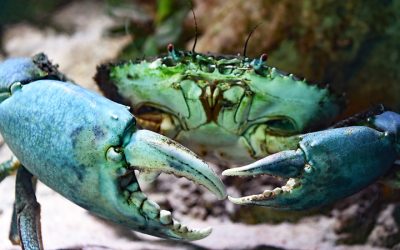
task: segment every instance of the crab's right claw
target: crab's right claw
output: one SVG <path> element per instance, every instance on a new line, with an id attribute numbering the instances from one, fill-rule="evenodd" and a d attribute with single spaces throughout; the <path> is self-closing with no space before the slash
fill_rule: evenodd
<path id="1" fill-rule="evenodd" d="M 246 166 L 227 170 L 222 175 L 237 176 L 251 176 L 265 174 L 288 178 L 286 185 L 270 190 L 266 190 L 261 194 L 238 198 L 228 197 L 233 203 L 244 205 L 251 204 L 289 210 L 301 210 L 328 204 L 352 194 L 372 183 L 389 169 L 397 157 L 395 141 L 395 135 L 390 133 L 378 131 L 369 127 L 353 126 L 306 134 L 299 137 L 298 149 L 279 152 Z"/>

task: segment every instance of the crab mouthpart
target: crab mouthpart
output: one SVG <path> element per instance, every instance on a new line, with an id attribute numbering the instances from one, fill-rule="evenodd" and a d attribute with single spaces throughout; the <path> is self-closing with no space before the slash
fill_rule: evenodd
<path id="1" fill-rule="evenodd" d="M 188 149 L 166 137 L 156 133 L 146 130 L 139 130 L 133 133 L 128 143 L 124 147 L 124 153 L 127 163 L 135 170 L 139 170 L 139 178 L 145 179 L 152 182 L 161 173 L 173 174 L 178 177 L 184 177 L 193 182 L 203 186 L 213 193 L 220 199 L 224 199 L 226 196 L 225 188 L 222 182 L 212 169 L 203 161 Z M 211 232 L 211 228 L 199 230 L 191 229 L 172 218 L 171 212 L 165 210 L 161 210 L 158 204 L 148 199 L 140 190 L 138 182 L 136 181 L 130 185 L 137 185 L 129 189 L 131 190 L 130 198 L 134 203 L 138 201 L 137 205 L 148 218 L 158 221 L 165 228 L 169 229 L 167 235 L 171 238 L 189 240 L 197 240 L 208 236 Z"/>
<path id="2" fill-rule="evenodd" d="M 302 149 L 294 150 L 283 151 L 269 156 L 248 165 L 241 167 L 226 170 L 221 174 L 228 176 L 247 176 L 268 175 L 286 178 L 288 179 L 285 185 L 281 187 L 278 187 L 272 190 L 265 190 L 263 193 L 236 198 L 228 196 L 228 199 L 235 204 L 246 205 L 256 204 L 261 205 L 265 202 L 268 202 L 278 198 L 291 195 L 291 193 L 300 189 L 301 187 L 301 181 L 300 177 L 304 170 L 307 164 Z"/>

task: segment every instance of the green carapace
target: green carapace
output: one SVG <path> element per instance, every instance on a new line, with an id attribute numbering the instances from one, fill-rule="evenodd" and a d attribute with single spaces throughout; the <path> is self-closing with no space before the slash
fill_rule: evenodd
<path id="1" fill-rule="evenodd" d="M 179 51 L 169 44 L 168 55 L 151 59 L 130 61 L 99 66 L 95 79 L 105 95 L 114 100 L 131 106 L 140 126 L 168 136 L 182 143 L 209 160 L 216 159 L 219 164 L 224 163 L 232 165 L 247 163 L 291 147 L 298 142 L 292 136 L 331 123 L 340 110 L 338 98 L 330 93 L 328 89 L 313 85 L 290 74 L 286 74 L 273 67 L 266 65 L 267 55 L 263 54 L 260 58 L 254 59 L 237 56 L 223 56 L 202 54 L 190 51 Z"/>

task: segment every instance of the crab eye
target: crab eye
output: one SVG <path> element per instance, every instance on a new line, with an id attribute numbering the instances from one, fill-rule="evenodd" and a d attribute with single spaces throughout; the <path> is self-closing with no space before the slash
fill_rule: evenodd
<path id="1" fill-rule="evenodd" d="M 234 66 L 232 65 L 227 65 L 221 64 L 223 65 L 218 65 L 218 70 L 220 74 L 231 74 L 233 72 L 234 68 Z"/>
<path id="2" fill-rule="evenodd" d="M 199 66 L 202 71 L 209 73 L 213 73 L 215 70 L 215 65 L 213 64 L 208 63 L 210 62 L 199 62 Z"/>
<path id="3" fill-rule="evenodd" d="M 286 117 L 278 117 L 280 118 L 275 118 L 266 122 L 267 130 L 273 133 L 276 133 L 281 135 L 285 135 L 289 134 L 294 133 L 297 131 L 295 123 L 290 118 Z"/>

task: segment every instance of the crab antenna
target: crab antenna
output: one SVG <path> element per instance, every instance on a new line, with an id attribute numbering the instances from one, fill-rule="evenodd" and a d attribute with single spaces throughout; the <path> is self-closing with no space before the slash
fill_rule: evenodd
<path id="1" fill-rule="evenodd" d="M 195 51 L 195 48 L 197 43 L 198 33 L 198 29 L 196 16 L 194 10 L 193 2 L 192 1 L 188 1 L 190 2 L 191 10 L 191 11 L 193 15 L 195 26 L 195 38 L 194 43 L 192 48 L 192 52 L 194 55 Z"/>
<path id="2" fill-rule="evenodd" d="M 125 35 L 130 36 L 133 34 L 130 32 L 130 23 L 128 19 L 126 18 L 124 21 L 124 29 Z"/>
<path id="3" fill-rule="evenodd" d="M 261 22 L 257 24 L 250 32 L 245 42 L 245 43 L 243 51 L 243 57 L 245 58 L 246 56 L 247 46 L 251 36 L 253 33 L 258 27 L 263 22 Z"/>

